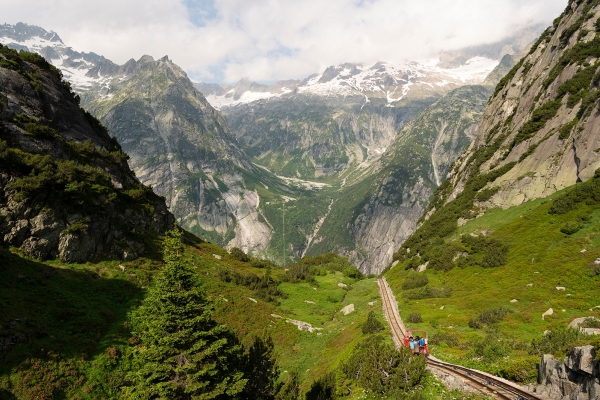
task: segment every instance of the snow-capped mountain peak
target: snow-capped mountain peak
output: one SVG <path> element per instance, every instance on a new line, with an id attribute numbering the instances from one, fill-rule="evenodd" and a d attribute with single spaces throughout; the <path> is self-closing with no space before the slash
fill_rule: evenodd
<path id="1" fill-rule="evenodd" d="M 426 96 L 432 93 L 441 93 L 466 84 L 477 84 L 483 82 L 486 77 L 498 64 L 498 60 L 481 57 L 473 57 L 457 68 L 440 68 L 436 61 L 428 60 L 421 62 L 411 61 L 395 64 L 382 62 L 366 65 L 346 63 L 326 68 L 322 73 L 311 75 L 302 81 L 282 81 L 269 86 L 243 80 L 234 86 L 198 83 L 194 84 L 206 97 L 213 107 L 217 109 L 251 103 L 255 101 L 276 98 L 292 93 L 323 96 L 364 96 L 367 103 L 370 98 L 384 98 L 390 106 L 408 96 Z"/>
<path id="2" fill-rule="evenodd" d="M 38 53 L 43 56 L 63 72 L 64 78 L 71 82 L 76 91 L 84 91 L 96 85 L 102 86 L 109 80 L 109 76 L 115 73 L 119 67 L 107 59 L 94 53 L 80 53 L 65 45 L 57 33 L 35 26 L 22 23 L 12 25 L 8 24 L 0 25 L 0 43 L 17 50 L 24 50 Z"/>

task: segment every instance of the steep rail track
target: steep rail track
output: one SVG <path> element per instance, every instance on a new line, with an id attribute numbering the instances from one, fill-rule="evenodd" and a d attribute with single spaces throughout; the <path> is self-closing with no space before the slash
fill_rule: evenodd
<path id="1" fill-rule="evenodd" d="M 461 366 L 447 363 L 430 356 L 427 360 L 427 364 L 428 368 L 437 370 L 460 379 L 469 386 L 485 394 L 497 399 L 504 400 L 545 400 L 540 396 L 532 393 L 511 382 L 480 371 L 474 370 Z M 383 310 L 391 330 L 393 339 L 396 347 L 403 346 L 403 338 L 407 335 L 407 331 L 399 314 L 395 298 L 385 278 L 380 278 L 378 283 L 383 304 Z"/>

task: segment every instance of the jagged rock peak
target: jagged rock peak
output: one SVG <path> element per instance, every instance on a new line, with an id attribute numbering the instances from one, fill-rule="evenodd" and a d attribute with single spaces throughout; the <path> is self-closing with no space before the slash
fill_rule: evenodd
<path id="1" fill-rule="evenodd" d="M 8 24 L 0 25 L 0 37 L 10 38 L 18 42 L 24 42 L 30 40 L 42 39 L 49 42 L 54 42 L 64 44 L 58 34 L 52 31 L 47 31 L 40 27 L 20 22 L 14 25 Z"/>
<path id="2" fill-rule="evenodd" d="M 82 262 L 114 258 L 130 260 L 149 251 L 152 238 L 173 226 L 174 218 L 167 210 L 164 200 L 153 193 L 151 189 L 142 185 L 127 164 L 127 156 L 98 120 L 78 106 L 79 98 L 62 79 L 61 73 L 38 54 L 15 51 L 0 45 L 0 158 L 0 238 L 5 244 L 21 248 L 31 256 L 42 259 L 60 258 L 63 262 Z"/>

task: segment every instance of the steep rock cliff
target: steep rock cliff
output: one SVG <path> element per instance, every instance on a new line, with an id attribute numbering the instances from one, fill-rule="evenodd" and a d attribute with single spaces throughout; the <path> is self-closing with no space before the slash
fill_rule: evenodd
<path id="1" fill-rule="evenodd" d="M 106 125 L 130 156 L 130 165 L 142 182 L 153 187 L 155 192 L 166 197 L 168 207 L 186 229 L 223 245 L 237 246 L 247 251 L 265 250 L 270 240 L 270 232 L 266 224 L 260 221 L 258 208 L 260 200 L 256 191 L 246 189 L 246 176 L 258 173 L 248 158 L 238 147 L 225 122 L 221 116 L 193 86 L 184 72 L 166 57 L 156 61 L 149 56 L 145 56 L 136 62 L 130 62 L 121 68 L 128 70 L 125 77 L 114 78 L 101 91 L 90 91 L 82 96 L 84 105 Z"/>
<path id="2" fill-rule="evenodd" d="M 600 55 L 600 7 L 597 1 L 570 1 L 566 10 L 545 32 L 531 50 L 509 73 L 499 84 L 482 118 L 478 136 L 469 149 L 459 160 L 450 174 L 452 188 L 446 200 L 452 200 L 460 194 L 471 177 L 492 173 L 498 175 L 479 190 L 494 190 L 495 194 L 488 200 L 477 205 L 478 209 L 492 207 L 510 207 L 531 199 L 548 196 L 556 191 L 592 177 L 600 162 L 598 154 L 600 135 L 600 116 L 598 107 L 600 75 L 598 59 Z M 481 211 L 472 210 L 474 215 Z"/>
<path id="3" fill-rule="evenodd" d="M 66 262 L 80 262 L 108 258 L 131 259 L 148 251 L 152 238 L 173 226 L 173 217 L 168 211 L 163 199 L 141 184 L 127 165 L 127 156 L 97 120 L 78 106 L 78 100 L 58 70 L 37 54 L 17 51 L 0 46 L 0 236 L 5 244 L 20 247 L 32 256 L 43 259 L 58 258 Z"/>
<path id="4" fill-rule="evenodd" d="M 393 144 L 373 167 L 354 183 L 343 189 L 339 198 L 334 201 L 330 215 L 324 222 L 321 233 L 309 251 L 316 254 L 332 244 L 332 239 L 324 236 L 335 232 L 348 232 L 348 241 L 335 250 L 346 255 L 365 272 L 380 272 L 390 261 L 395 250 L 415 229 L 417 223 L 435 189 L 445 177 L 452 162 L 468 147 L 475 135 L 478 122 L 492 89 L 484 86 L 465 86 L 452 91 L 430 106 L 422 113 L 404 127 Z"/>

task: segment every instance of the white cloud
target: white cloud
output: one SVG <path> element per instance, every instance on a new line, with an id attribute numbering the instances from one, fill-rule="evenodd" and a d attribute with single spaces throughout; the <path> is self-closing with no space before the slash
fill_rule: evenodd
<path id="1" fill-rule="evenodd" d="M 500 40 L 518 28 L 540 23 L 550 23 L 566 6 L 567 0 L 368 0 L 359 1 L 339 0 L 214 0 L 213 6 L 217 16 L 200 27 L 195 25 L 183 0 L 109 0 L 90 2 L 75 0 L 28 0 L 25 6 L 23 0 L 0 0 L 0 23 L 26 22 L 57 32 L 66 44 L 79 51 L 94 51 L 120 64 L 148 53 L 156 58 L 168 55 L 195 79 L 235 81 L 243 77 L 261 81 L 303 77 L 342 62 L 396 61 L 435 56 L 443 49 L 448 50 Z"/>

